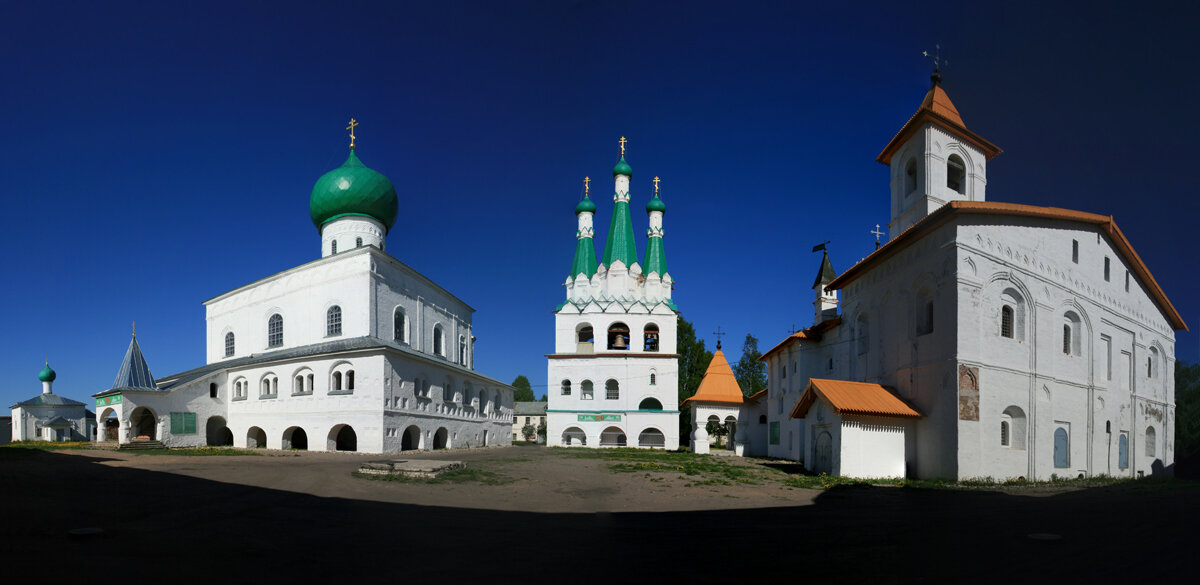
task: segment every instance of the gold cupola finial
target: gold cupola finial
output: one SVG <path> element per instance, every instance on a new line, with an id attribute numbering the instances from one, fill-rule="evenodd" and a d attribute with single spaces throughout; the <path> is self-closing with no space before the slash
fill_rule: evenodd
<path id="1" fill-rule="evenodd" d="M 659 187 L 660 179 L 657 175 L 653 180 L 653 182 L 655 186 L 655 195 L 657 196 L 659 193 Z"/>
<path id="2" fill-rule="evenodd" d="M 360 125 L 353 117 L 346 128 L 346 130 L 349 130 L 350 142 L 350 149 L 353 150 L 356 148 L 355 141 L 356 138 L 354 132 L 355 128 Z"/>
<path id="3" fill-rule="evenodd" d="M 620 152 L 622 159 L 625 155 L 625 145 L 627 142 L 626 137 L 622 136 L 619 141 L 620 147 Z"/>
<path id="4" fill-rule="evenodd" d="M 585 190 L 585 195 L 586 197 L 589 193 L 589 188 L 590 178 L 586 176 L 585 176 L 584 180 Z"/>
<path id="5" fill-rule="evenodd" d="M 131 327 L 132 331 L 132 335 L 135 339 L 136 337 L 136 321 L 132 321 Z"/>

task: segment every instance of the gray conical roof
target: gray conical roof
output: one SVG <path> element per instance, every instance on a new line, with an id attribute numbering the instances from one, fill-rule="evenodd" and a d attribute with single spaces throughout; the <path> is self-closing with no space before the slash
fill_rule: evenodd
<path id="1" fill-rule="evenodd" d="M 149 368 L 135 337 L 131 341 L 111 390 L 158 390 Z"/>
<path id="2" fill-rule="evenodd" d="M 813 288 L 822 287 L 833 281 L 837 276 L 837 275 L 832 266 L 827 251 L 825 251 L 820 269 L 812 287 Z"/>

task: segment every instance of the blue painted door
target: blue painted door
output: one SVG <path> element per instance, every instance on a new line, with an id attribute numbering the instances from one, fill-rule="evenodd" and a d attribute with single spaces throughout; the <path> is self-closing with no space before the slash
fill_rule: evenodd
<path id="1" fill-rule="evenodd" d="M 1067 431 L 1063 428 L 1058 428 L 1054 434 L 1054 466 L 1057 468 L 1067 468 L 1069 465 L 1069 441 Z"/>
<path id="2" fill-rule="evenodd" d="M 1119 435 L 1118 465 L 1119 469 L 1123 470 L 1128 468 L 1128 443 L 1127 434 L 1123 433 Z"/>

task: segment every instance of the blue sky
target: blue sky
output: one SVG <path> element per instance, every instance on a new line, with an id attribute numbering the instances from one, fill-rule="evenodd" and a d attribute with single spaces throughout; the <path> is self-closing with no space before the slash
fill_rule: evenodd
<path id="1" fill-rule="evenodd" d="M 1089 4 L 1086 12 L 1038 3 L 887 3 L 838 6 L 783 2 L 231 3 L 0 2 L 6 34 L 0 37 L 0 166 L 8 245 L 0 261 L 8 332 L 0 338 L 0 398 L 11 403 L 34 395 L 44 353 L 59 373 L 56 392 L 79 399 L 110 386 L 128 342 L 132 319 L 153 372 L 159 377 L 204 363 L 204 299 L 319 256 L 319 236 L 308 219 L 307 200 L 314 181 L 346 158 L 346 120 L 358 118 L 359 157 L 397 184 L 401 213 L 387 240 L 389 251 L 476 307 L 477 370 L 507 382 L 525 373 L 543 393 L 554 316 L 574 247 L 574 210 L 585 174 L 596 180 L 598 234 L 606 233 L 610 174 L 620 135 L 628 137 L 635 211 L 652 195 L 651 178 L 662 176 L 667 254 L 681 311 L 706 337 L 720 325 L 735 356 L 746 332 L 758 336 L 763 350 L 811 319 L 811 283 L 820 259 L 809 247 L 828 239 L 835 268 L 842 271 L 874 247 L 870 229 L 889 220 L 887 168 L 873 159 L 916 108 L 928 87 L 929 64 L 919 54 L 939 42 L 948 61 L 944 85 L 968 127 L 1006 150 L 989 164 L 987 199 L 1053 206 L 1113 215 L 1194 332 L 1200 324 L 1200 279 L 1194 254 L 1199 193 L 1188 143 L 1200 134 L 1195 66 L 1200 56 L 1190 25 L 1197 15 L 1144 3 L 1121 8 Z M 1197 333 L 1178 332 L 1177 357 L 1200 362 Z M 645 217 L 638 212 L 634 230 L 644 235 Z"/>

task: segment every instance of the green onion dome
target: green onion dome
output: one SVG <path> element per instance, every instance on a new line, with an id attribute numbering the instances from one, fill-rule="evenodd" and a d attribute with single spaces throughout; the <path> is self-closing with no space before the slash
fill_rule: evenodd
<path id="1" fill-rule="evenodd" d="M 655 211 L 665 213 L 666 208 L 665 204 L 659 197 L 657 193 L 656 193 L 653 199 L 647 203 L 646 208 L 647 214 Z"/>
<path id="2" fill-rule="evenodd" d="M 319 178 L 313 188 L 310 200 L 310 216 L 315 226 L 319 229 L 328 222 L 344 216 L 361 216 L 373 218 L 383 224 L 388 231 L 395 222 L 398 210 L 398 199 L 394 186 L 385 175 L 364 166 L 352 149 L 343 166 L 326 173 Z"/>
<path id="3" fill-rule="evenodd" d="M 613 176 L 622 175 L 632 177 L 632 171 L 630 166 L 626 162 L 623 155 L 620 160 L 617 164 L 613 169 Z"/>
<path id="4" fill-rule="evenodd" d="M 48 366 L 48 362 L 43 369 L 39 372 L 38 377 L 41 382 L 53 382 L 56 378 L 56 372 Z"/>
<path id="5" fill-rule="evenodd" d="M 584 212 L 596 213 L 597 207 L 586 194 L 583 199 L 579 202 L 575 208 L 575 214 L 578 215 Z"/>

